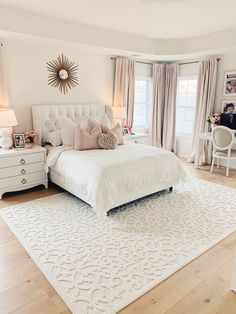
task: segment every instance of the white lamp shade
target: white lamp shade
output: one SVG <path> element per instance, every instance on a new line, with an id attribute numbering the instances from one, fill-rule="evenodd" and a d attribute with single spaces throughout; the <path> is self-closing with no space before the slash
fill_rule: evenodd
<path id="1" fill-rule="evenodd" d="M 113 108 L 114 116 L 115 119 L 124 119 L 126 114 L 126 112 L 125 107 L 118 106 L 114 106 Z"/>
<path id="2" fill-rule="evenodd" d="M 1 108 L 0 111 L 0 128 L 8 127 L 12 127 L 17 125 L 17 121 L 15 113 L 12 109 L 8 108 Z"/>

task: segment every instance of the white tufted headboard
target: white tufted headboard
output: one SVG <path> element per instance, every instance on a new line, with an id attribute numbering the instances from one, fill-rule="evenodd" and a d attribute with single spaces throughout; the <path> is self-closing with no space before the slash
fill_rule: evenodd
<path id="1" fill-rule="evenodd" d="M 113 120 L 113 111 L 111 106 L 100 104 L 50 104 L 46 105 L 33 105 L 32 108 L 33 128 L 37 135 L 35 143 L 39 145 L 43 145 L 45 136 L 49 131 L 60 129 L 58 119 L 60 115 L 66 116 L 75 122 L 83 126 L 87 126 L 88 117 L 92 117 L 100 121 L 103 115 L 106 113 L 112 124 Z"/>

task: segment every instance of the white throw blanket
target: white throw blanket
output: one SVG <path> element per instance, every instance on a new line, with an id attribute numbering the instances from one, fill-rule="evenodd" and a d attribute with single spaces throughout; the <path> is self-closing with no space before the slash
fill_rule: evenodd
<path id="1" fill-rule="evenodd" d="M 116 150 L 102 150 L 76 151 L 69 147 L 59 147 L 51 149 L 47 158 L 47 165 L 63 177 L 67 186 L 70 185 L 77 196 L 91 205 L 99 217 L 105 217 L 108 210 L 117 206 L 163 189 L 177 184 L 185 180 L 186 174 L 182 167 L 180 162 L 174 154 L 162 149 L 131 143 L 127 143 L 124 145 L 120 145 Z"/>

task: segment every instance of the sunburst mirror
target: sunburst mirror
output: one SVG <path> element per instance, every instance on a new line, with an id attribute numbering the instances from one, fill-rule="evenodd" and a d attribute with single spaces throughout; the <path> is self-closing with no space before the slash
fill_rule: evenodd
<path id="1" fill-rule="evenodd" d="M 79 84 L 77 76 L 78 70 L 78 65 L 75 65 L 75 63 L 71 61 L 65 56 L 62 53 L 61 57 L 60 55 L 55 59 L 51 61 L 47 62 L 47 68 L 49 72 L 48 79 L 48 85 L 50 85 L 53 87 L 58 87 L 60 92 L 64 94 L 68 92 L 68 90 L 75 87 Z"/>

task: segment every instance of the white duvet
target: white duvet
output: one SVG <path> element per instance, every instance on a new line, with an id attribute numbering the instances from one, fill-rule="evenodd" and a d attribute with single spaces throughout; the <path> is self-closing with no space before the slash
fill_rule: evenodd
<path id="1" fill-rule="evenodd" d="M 174 154 L 167 151 L 149 146 L 131 143 L 127 143 L 124 145 L 120 145 L 116 150 L 102 150 L 76 151 L 69 147 L 51 148 L 47 158 L 47 166 L 51 168 L 53 173 L 58 173 L 63 180 L 63 186 L 68 188 L 68 190 L 92 206 L 99 217 L 104 217 L 110 209 L 128 202 L 177 184 L 185 180 L 186 174 L 182 167 L 180 162 Z"/>

